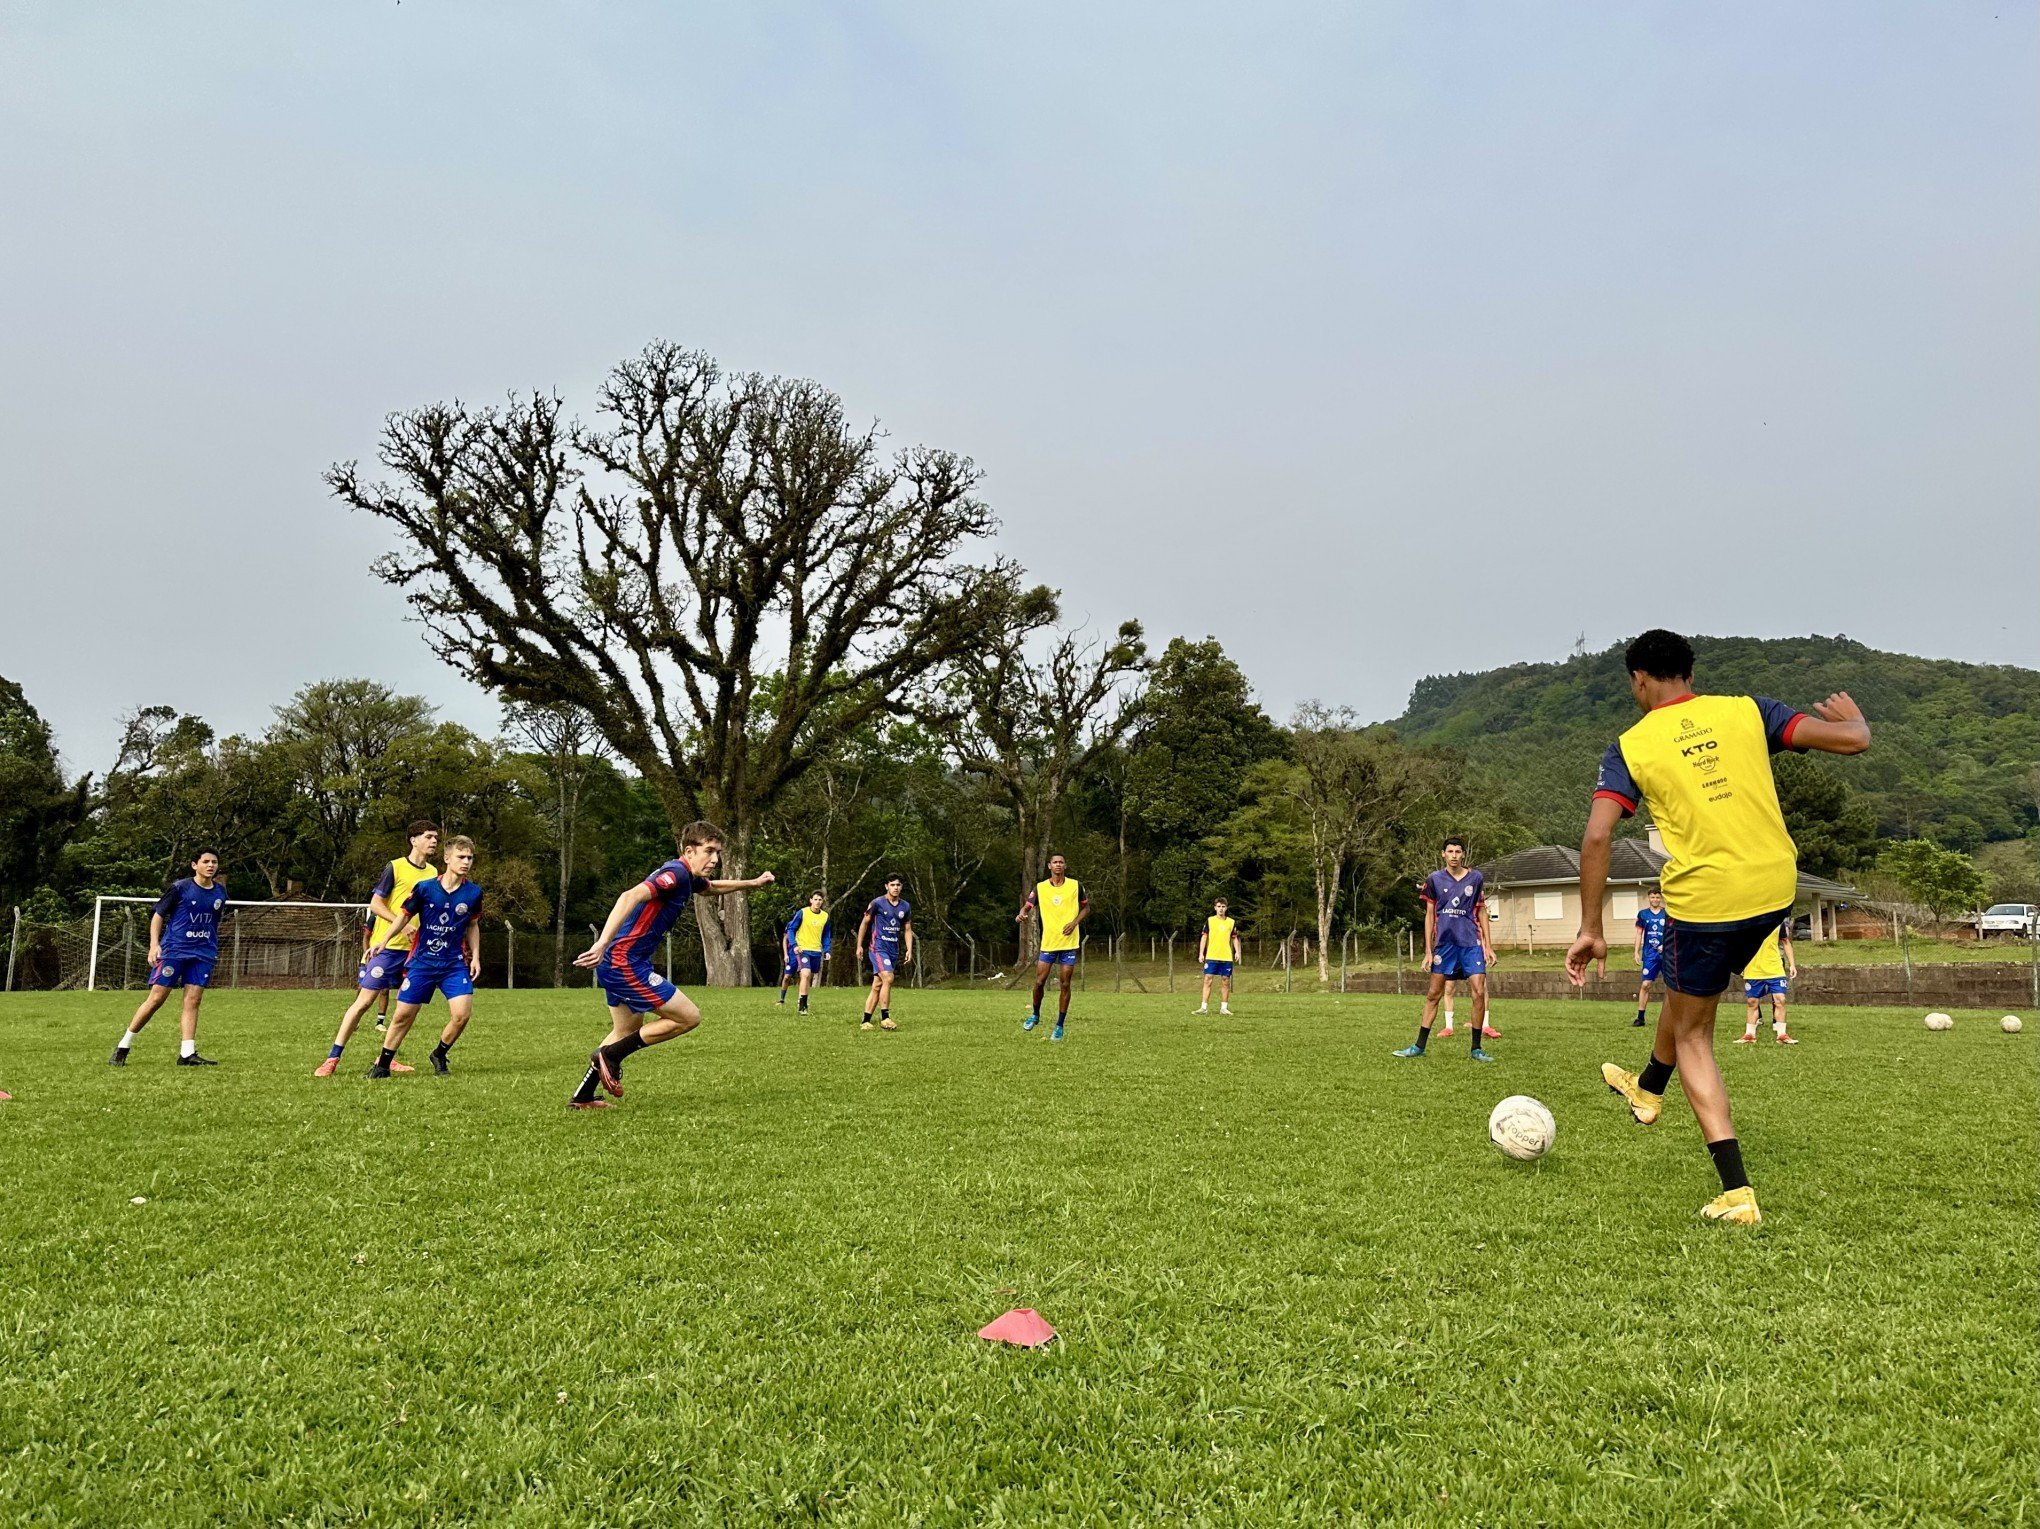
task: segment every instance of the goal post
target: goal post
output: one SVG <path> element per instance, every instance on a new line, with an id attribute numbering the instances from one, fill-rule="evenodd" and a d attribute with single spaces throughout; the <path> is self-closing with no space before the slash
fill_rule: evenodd
<path id="1" fill-rule="evenodd" d="M 361 956 L 361 931 L 367 903 L 228 900 L 222 911 L 212 985 L 275 988 L 352 987 Z M 95 896 L 82 982 L 66 982 L 93 991 L 146 986 L 148 978 L 149 922 L 157 897 L 112 895 Z"/>

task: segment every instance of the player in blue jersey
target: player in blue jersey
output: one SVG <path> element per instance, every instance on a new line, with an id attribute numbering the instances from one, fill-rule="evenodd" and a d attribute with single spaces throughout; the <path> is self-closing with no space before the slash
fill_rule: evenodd
<path id="1" fill-rule="evenodd" d="M 1393 1054 L 1409 1058 L 1424 1056 L 1438 1006 L 1450 981 L 1465 981 L 1471 1009 L 1471 1059 L 1483 1063 L 1496 1059 L 1482 1047 L 1487 1014 L 1486 972 L 1494 962 L 1485 915 L 1483 873 L 1466 865 L 1465 840 L 1453 835 L 1443 841 L 1444 869 L 1431 872 L 1420 894 L 1425 905 L 1426 967 L 1430 975 L 1418 1036 L 1413 1044 Z"/>
<path id="2" fill-rule="evenodd" d="M 569 1106 L 582 1109 L 607 1107 L 597 1090 L 622 1098 L 622 1063 L 637 1051 L 688 1033 L 701 1022 L 698 1007 L 652 966 L 659 943 L 693 897 L 756 889 L 774 882 L 770 871 L 746 880 L 714 880 L 709 876 L 720 864 L 724 835 L 712 824 L 697 820 L 682 828 L 679 856 L 620 894 L 595 942 L 574 960 L 577 966 L 593 970 L 610 1008 L 611 1026 L 608 1037 L 590 1056 L 588 1069 Z"/>
<path id="3" fill-rule="evenodd" d="M 1653 887 L 1647 895 L 1647 906 L 1636 914 L 1634 954 L 1641 971 L 1635 1027 L 1646 1026 L 1651 985 L 1660 978 L 1665 937 L 1670 917 L 1665 911 L 1662 891 Z"/>
<path id="4" fill-rule="evenodd" d="M 862 1013 L 860 1030 L 872 1030 L 874 1009 L 879 1015 L 877 1028 L 890 1032 L 899 1028 L 890 1015 L 890 997 L 896 973 L 912 962 L 915 938 L 911 923 L 911 905 L 902 897 L 903 877 L 892 873 L 884 882 L 884 894 L 869 903 L 858 928 L 857 945 L 874 973 Z"/>
<path id="5" fill-rule="evenodd" d="M 390 1078 L 397 1052 L 422 1007 L 439 991 L 448 1001 L 449 1021 L 430 1057 L 436 1075 L 449 1074 L 448 1053 L 471 1019 L 474 984 L 480 973 L 480 912 L 484 891 L 469 878 L 475 856 L 473 841 L 461 835 L 448 841 L 444 851 L 445 870 L 440 876 L 417 883 L 405 901 L 393 934 L 416 922 L 416 934 L 383 1048 L 368 1074 L 371 1079 Z"/>
<path id="6" fill-rule="evenodd" d="M 402 908 L 417 885 L 441 874 L 432 861 L 439 848 L 439 829 L 429 819 L 413 820 L 407 830 L 407 854 L 387 862 L 371 892 L 367 908 L 370 928 L 357 976 L 357 993 L 342 1017 L 327 1057 L 315 1067 L 314 1077 L 333 1077 L 343 1052 L 363 1015 L 380 1002 L 386 1010 L 390 991 L 400 986 L 416 932 L 396 929 Z M 399 1061 L 391 1070 L 406 1074 L 413 1069 Z"/>
<path id="7" fill-rule="evenodd" d="M 227 887 L 218 877 L 220 861 L 216 852 L 206 848 L 193 857 L 191 875 L 172 884 L 155 905 L 150 921 L 150 988 L 117 1044 L 110 1065 L 125 1066 L 134 1039 L 175 988 L 182 987 L 181 1034 L 178 1066 L 211 1066 L 216 1064 L 198 1054 L 196 1043 L 197 1016 L 218 954 L 218 928 L 227 899 Z"/>
<path id="8" fill-rule="evenodd" d="M 808 1014 L 811 988 L 821 972 L 832 945 L 831 919 L 825 910 L 825 894 L 818 890 L 810 893 L 806 906 L 789 917 L 783 940 L 784 969 L 777 1003 L 784 1005 L 789 985 L 797 975 L 799 980 L 798 1013 Z"/>

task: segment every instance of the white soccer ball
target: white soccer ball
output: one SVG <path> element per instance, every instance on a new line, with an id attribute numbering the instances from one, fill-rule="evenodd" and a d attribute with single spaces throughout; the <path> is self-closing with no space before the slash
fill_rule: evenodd
<path id="1" fill-rule="evenodd" d="M 1925 1016 L 1924 1022 L 1925 1028 L 1931 1031 L 1944 1031 L 1952 1029 L 1954 1021 L 1950 1015 L 1940 1012 L 1934 1012 Z"/>
<path id="2" fill-rule="evenodd" d="M 1538 1100 L 1523 1094 L 1504 1098 L 1491 1113 L 1488 1126 L 1491 1141 L 1505 1155 L 1518 1161 L 1533 1161 L 1548 1153 L 1555 1139 L 1556 1127 L 1552 1113 Z"/>
<path id="3" fill-rule="evenodd" d="M 2009 1034 L 2018 1033 L 2022 1028 L 2021 1019 L 2015 1015 L 2005 1015 L 2000 1022 L 2001 1030 Z"/>

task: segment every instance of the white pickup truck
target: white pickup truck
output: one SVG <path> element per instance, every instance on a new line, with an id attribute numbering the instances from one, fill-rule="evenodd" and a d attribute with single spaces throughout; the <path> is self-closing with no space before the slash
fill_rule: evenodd
<path id="1" fill-rule="evenodd" d="M 2040 906 L 2029 904 L 2005 903 L 1990 906 L 1980 915 L 1978 929 L 1980 939 L 1988 939 L 1994 936 L 2005 936 L 2017 938 L 2031 938 L 2040 922 Z"/>

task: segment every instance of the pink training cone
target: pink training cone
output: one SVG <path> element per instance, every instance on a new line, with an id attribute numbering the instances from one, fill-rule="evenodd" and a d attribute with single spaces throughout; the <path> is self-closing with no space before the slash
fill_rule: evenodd
<path id="1" fill-rule="evenodd" d="M 1020 1308 L 1008 1312 L 977 1332 L 981 1339 L 1032 1348 L 1044 1345 L 1057 1336 L 1056 1330 L 1031 1308 Z"/>

